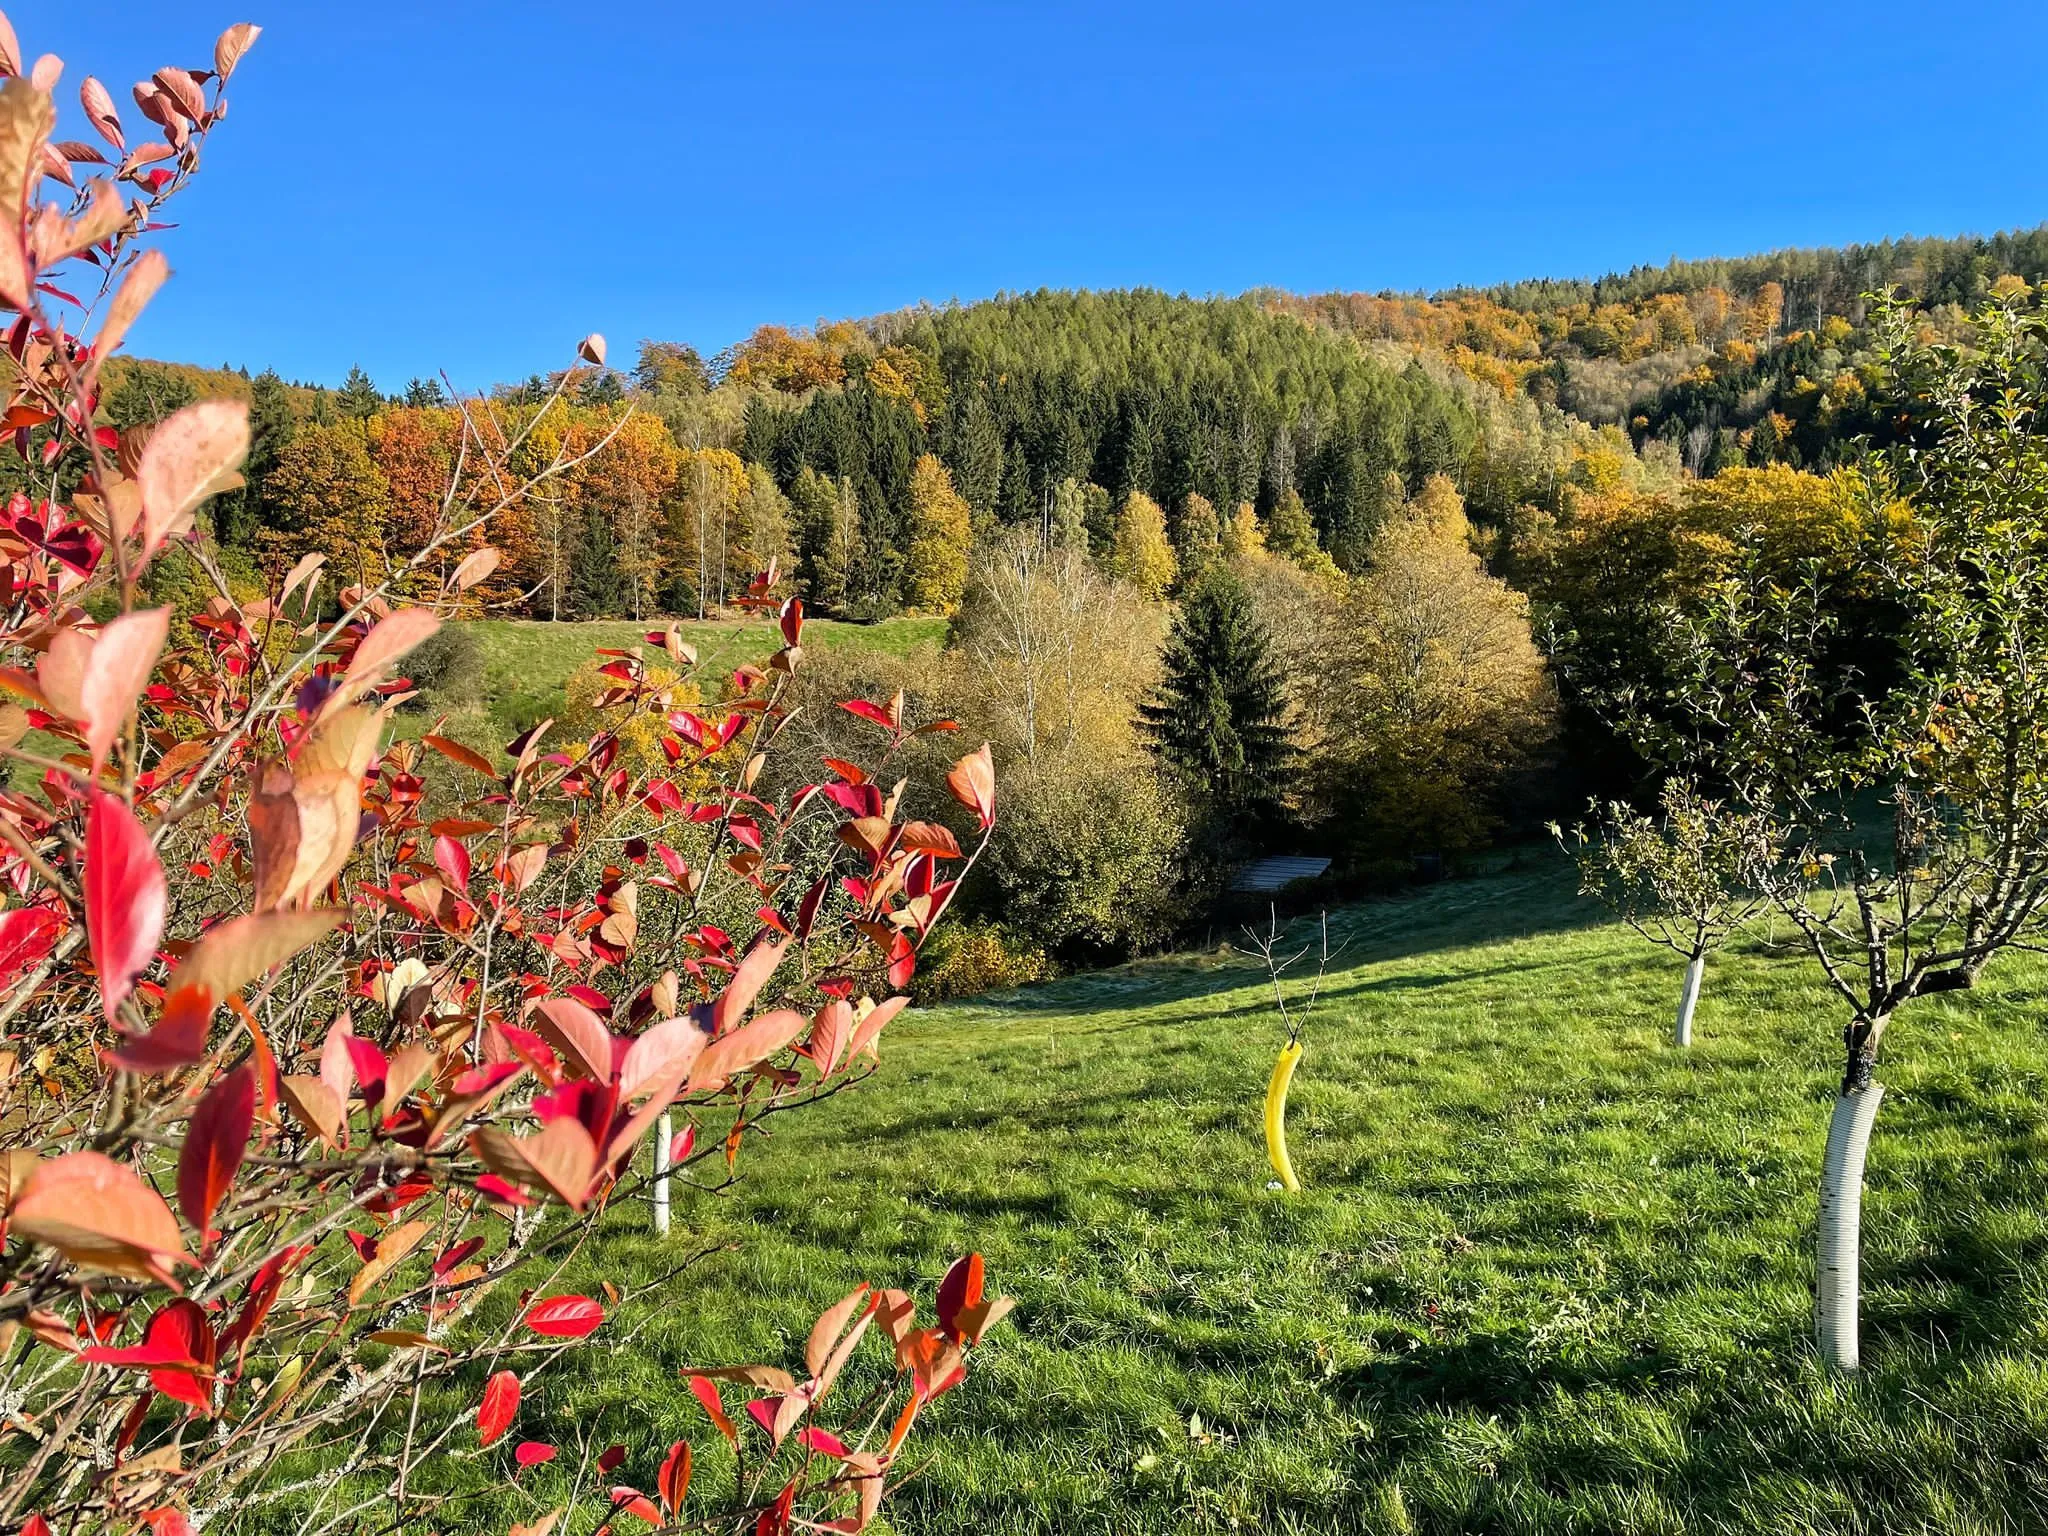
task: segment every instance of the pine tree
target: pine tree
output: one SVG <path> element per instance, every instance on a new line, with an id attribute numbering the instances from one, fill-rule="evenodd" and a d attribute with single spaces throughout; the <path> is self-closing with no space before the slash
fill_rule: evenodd
<path id="1" fill-rule="evenodd" d="M 836 607 L 844 600 L 844 569 L 835 558 L 836 491 L 830 479 L 807 465 L 801 470 L 791 488 L 796 548 L 804 594 L 811 606 L 820 610 Z"/>
<path id="2" fill-rule="evenodd" d="M 957 609 L 966 588 L 971 527 L 969 505 L 956 491 L 948 471 L 935 455 L 927 454 L 918 459 L 912 473 L 909 515 L 910 543 L 906 552 L 905 597 L 910 607 L 949 615 Z"/>
<path id="3" fill-rule="evenodd" d="M 1091 481 L 1081 485 L 1082 520 L 1088 534 L 1088 548 L 1099 556 L 1105 554 L 1114 542 L 1115 522 L 1112 498 L 1106 488 Z"/>
<path id="4" fill-rule="evenodd" d="M 1126 582 L 1147 597 L 1158 598 L 1165 595 L 1177 575 L 1177 562 L 1167 535 L 1164 516 L 1158 504 L 1142 491 L 1131 491 L 1119 508 L 1106 564 L 1110 574 Z"/>
<path id="5" fill-rule="evenodd" d="M 625 613 L 630 598 L 629 573 L 623 561 L 616 532 L 603 508 L 588 508 L 581 519 L 577 542 L 573 552 L 567 579 L 569 606 L 575 617 L 584 619 L 612 617 Z"/>
<path id="6" fill-rule="evenodd" d="M 351 368 L 346 377 L 337 401 L 342 415 L 366 420 L 377 412 L 384 404 L 383 398 L 365 370 L 358 365 Z"/>
<path id="7" fill-rule="evenodd" d="M 243 466 L 244 487 L 223 496 L 214 503 L 215 536 L 222 545 L 245 546 L 252 542 L 260 528 L 279 526 L 274 512 L 267 507 L 265 482 L 296 429 L 297 420 L 280 376 L 270 369 L 252 379 L 250 416 L 251 444 Z"/>
<path id="8" fill-rule="evenodd" d="M 1287 707 L 1279 661 L 1243 585 L 1220 565 L 1202 576 L 1178 606 L 1163 657 L 1163 677 L 1154 697 L 1139 708 L 1143 726 L 1160 756 L 1181 779 L 1216 830 L 1225 836 L 1268 830 L 1280 816 L 1294 753 L 1286 721 Z"/>
<path id="9" fill-rule="evenodd" d="M 403 401 L 408 407 L 421 409 L 438 407 L 447 403 L 447 397 L 442 385 L 437 379 L 416 377 L 408 382 Z"/>

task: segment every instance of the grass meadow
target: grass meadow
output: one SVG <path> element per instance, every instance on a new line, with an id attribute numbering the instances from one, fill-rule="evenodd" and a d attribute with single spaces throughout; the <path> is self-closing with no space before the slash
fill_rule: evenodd
<path id="1" fill-rule="evenodd" d="M 664 628 L 668 620 L 553 623 L 535 620 L 493 619 L 469 623 L 483 644 L 483 690 L 480 699 L 436 698 L 438 707 L 482 706 L 499 726 L 514 734 L 562 711 L 565 687 L 576 670 L 590 663 L 597 648 L 643 646 L 646 635 Z M 806 648 L 825 652 L 850 647 L 895 654 L 944 641 L 945 618 L 893 618 L 869 625 L 810 619 L 804 627 Z M 770 620 L 683 621 L 679 630 L 697 650 L 704 678 L 717 678 L 743 662 L 761 663 L 783 643 Z"/>
<path id="2" fill-rule="evenodd" d="M 713 1490 L 733 1472 L 681 1375 L 687 1366 L 761 1361 L 798 1366 L 810 1318 L 860 1281 L 913 1287 L 924 1301 L 948 1260 L 975 1247 L 1019 1309 L 977 1352 L 969 1381 L 919 1420 L 911 1481 L 886 1507 L 885 1528 L 918 1536 L 1208 1532 L 2017 1532 L 2048 1528 L 2048 1197 L 2041 1156 L 2046 966 L 2027 956 L 1993 969 L 1976 993 L 1920 1003 L 1894 1029 L 1868 1183 L 1865 1372 L 1852 1382 L 1827 1378 L 1807 1342 L 1813 1203 L 1838 1052 L 1835 1013 L 1799 957 L 1754 938 L 1712 965 L 1691 1052 L 1665 1043 L 1680 968 L 1577 897 L 1561 860 L 1332 914 L 1345 948 L 1311 1024 L 1290 1118 L 1302 1194 L 1272 1192 L 1258 1131 L 1262 1087 L 1281 1036 L 1256 972 L 1224 953 L 1158 961 L 906 1016 L 891 1027 L 877 1077 L 746 1142 L 736 1188 L 684 1196 L 669 1239 L 648 1235 L 645 1204 L 621 1205 L 565 1286 L 646 1281 L 703 1248 L 712 1255 L 615 1319 L 532 1385 L 517 1435 L 558 1441 L 566 1454 L 494 1497 L 505 1520 L 553 1508 L 577 1457 L 622 1442 L 628 1476 L 647 1486 L 670 1438 L 690 1437 Z M 443 1471 L 457 1485 L 510 1478 L 510 1440 Z"/>

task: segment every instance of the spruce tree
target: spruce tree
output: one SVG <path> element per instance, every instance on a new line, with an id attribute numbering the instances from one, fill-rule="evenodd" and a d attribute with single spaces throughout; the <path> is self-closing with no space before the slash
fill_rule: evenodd
<path id="1" fill-rule="evenodd" d="M 1214 831 L 1226 837 L 1269 831 L 1280 817 L 1293 758 L 1281 668 L 1272 643 L 1241 582 L 1220 565 L 1201 577 L 1179 604 L 1163 656 L 1163 677 L 1152 699 L 1140 706 L 1142 725 L 1161 758 L 1182 781 Z"/>
<path id="2" fill-rule="evenodd" d="M 1174 544 L 1182 581 L 1191 582 L 1217 558 L 1220 549 L 1221 529 L 1216 508 L 1208 499 L 1198 493 L 1191 492 L 1184 498 L 1174 531 Z"/>
<path id="3" fill-rule="evenodd" d="M 383 398 L 365 370 L 359 365 L 351 368 L 339 393 L 338 402 L 342 415 L 365 420 L 378 412 L 384 404 Z"/>

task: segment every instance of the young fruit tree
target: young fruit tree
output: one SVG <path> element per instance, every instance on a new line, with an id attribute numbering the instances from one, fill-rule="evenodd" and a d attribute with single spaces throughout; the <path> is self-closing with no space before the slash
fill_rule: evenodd
<path id="1" fill-rule="evenodd" d="M 1707 957 L 1769 904 L 1761 893 L 1745 887 L 1744 851 L 1764 829 L 1755 819 L 1702 796 L 1693 783 L 1675 776 L 1665 781 L 1656 817 L 1618 801 L 1595 807 L 1595 827 L 1577 826 L 1568 835 L 1553 824 L 1553 834 L 1577 856 L 1583 894 L 1603 899 L 1639 935 L 1680 955 L 1686 962 L 1672 1037 L 1676 1046 L 1689 1048 Z"/>
<path id="2" fill-rule="evenodd" d="M 952 770 L 949 802 L 916 815 L 889 766 L 923 728 L 862 699 L 846 706 L 875 725 L 873 754 L 807 771 L 785 749 L 805 616 L 765 572 L 743 598 L 780 630 L 764 663 L 706 679 L 674 626 L 602 656 L 600 724 L 579 740 L 542 722 L 505 747 L 393 735 L 406 655 L 476 597 L 499 558 L 490 524 L 594 454 L 533 453 L 536 430 L 604 357 L 594 336 L 545 402 L 512 413 L 472 401 L 431 538 L 409 555 L 377 551 L 379 581 L 326 590 L 322 556 L 307 556 L 260 597 L 224 580 L 199 521 L 210 497 L 233 485 L 250 437 L 245 404 L 212 399 L 125 433 L 97 421 L 103 369 L 168 273 L 145 239 L 194 172 L 255 26 L 229 28 L 206 69 L 163 69 L 133 91 L 146 138 L 91 77 L 78 93 L 92 141 L 56 137 L 56 58 L 24 70 L 12 29 L 0 17 L 0 296 L 10 365 L 0 410 L 19 460 L 0 541 L 0 739 L 11 777 L 0 798 L 0 1397 L 0 1527 L 176 1533 L 221 1516 L 383 1529 L 474 1527 L 516 1472 L 554 1457 L 525 1389 L 571 1350 L 628 1348 L 637 1312 L 674 1317 L 676 1274 L 626 1290 L 595 1276 L 603 1299 L 558 1290 L 611 1207 L 646 1192 L 638 1152 L 658 1122 L 685 1121 L 660 1160 L 682 1180 L 726 1179 L 754 1131 L 864 1077 L 931 932 L 995 827 L 993 764 L 985 747 Z M 862 1286 L 819 1317 L 800 1361 L 697 1370 L 689 1384 L 716 1434 L 697 1453 L 665 1425 L 635 1424 L 666 1456 L 564 1458 L 534 1530 L 599 1527 L 621 1513 L 679 1530 L 860 1531 L 873 1517 L 918 1414 L 963 1379 L 966 1354 L 1005 1310 L 970 1255 L 944 1278 L 929 1327 L 903 1292 Z M 165 566 L 184 566 L 205 595 L 180 612 L 142 600 Z M 871 1337 L 888 1358 L 848 1368 Z"/>
<path id="3" fill-rule="evenodd" d="M 1263 1127 L 1269 1162 L 1276 1177 L 1276 1186 L 1287 1193 L 1298 1193 L 1302 1187 L 1291 1157 L 1286 1130 L 1287 1105 L 1293 1079 L 1304 1053 L 1302 1032 L 1320 997 L 1332 958 L 1327 913 L 1320 918 L 1319 938 L 1289 954 L 1282 953 L 1284 934 L 1275 908 L 1269 910 L 1269 925 L 1263 934 L 1246 924 L 1247 944 L 1239 952 L 1258 960 L 1265 970 L 1286 1036 L 1269 1079 L 1263 1113 Z M 1312 985 L 1290 1003 L 1284 984 L 1285 976 L 1315 949 L 1318 963 Z"/>
<path id="4" fill-rule="evenodd" d="M 1842 1076 L 1829 1123 L 1819 1208 L 1816 1326 L 1825 1359 L 1843 1371 L 1858 1367 L 1861 1176 L 1883 1089 L 1875 1074 L 1892 1023 L 1920 997 L 1968 988 L 2001 951 L 2042 943 L 2048 890 L 2048 316 L 2010 301 L 1977 313 L 1968 346 L 1927 344 L 1896 306 L 1883 313 L 1884 364 L 1893 392 L 1901 446 L 1875 456 L 1862 475 L 1861 568 L 1896 616 L 1896 654 L 1847 668 L 1837 619 L 1814 582 L 1785 588 L 1740 573 L 1675 621 L 1670 635 L 1683 680 L 1660 712 L 1674 725 L 1638 734 L 1671 764 L 1714 786 L 1721 798 L 1713 829 L 1739 849 L 1744 884 L 1765 894 L 1796 928 L 1844 1011 Z M 1873 672 L 1894 680 L 1879 691 L 1862 685 Z"/>

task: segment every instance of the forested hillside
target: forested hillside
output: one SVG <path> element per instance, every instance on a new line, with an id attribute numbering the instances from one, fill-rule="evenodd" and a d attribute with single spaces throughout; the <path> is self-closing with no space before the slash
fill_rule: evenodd
<path id="1" fill-rule="evenodd" d="M 2048 276 L 2048 226 L 1989 237 L 1921 238 L 1821 249 L 1787 250 L 1731 260 L 1679 261 L 1589 280 L 1544 279 L 1430 296 L 1387 294 L 1259 295 L 1272 307 L 1360 337 L 1438 353 L 1507 394 L 1526 393 L 1591 422 L 1626 425 L 1638 447 L 1660 441 L 1680 453 L 1688 470 L 1707 474 L 1741 462 L 1827 469 L 1854 455 L 1857 436 L 1884 431 L 1869 402 L 1869 294 L 1892 291 L 1925 307 L 1933 324 L 1954 332 L 1982 299 Z"/>
<path id="2" fill-rule="evenodd" d="M 630 370 L 600 367 L 501 386 L 468 419 L 527 473 L 559 454 L 588 457 L 491 521 L 500 566 L 472 595 L 481 613 L 565 620 L 712 615 L 773 563 L 815 614 L 865 622 L 908 611 L 949 620 L 944 649 L 821 661 L 822 688 L 910 699 L 997 743 L 1009 816 L 974 904 L 1003 914 L 1001 930 L 963 926 L 965 986 L 1133 951 L 1175 933 L 1246 853 L 1313 842 L 1358 879 L 1402 879 L 1647 779 L 1610 728 L 1621 697 L 1647 708 L 1676 684 L 1659 617 L 1737 574 L 1826 584 L 1844 621 L 1841 665 L 1881 682 L 1895 621 L 1866 591 L 1850 535 L 1866 492 L 1852 466 L 1911 421 L 1912 403 L 1888 398 L 1870 292 L 1908 294 L 1921 337 L 1967 337 L 1969 306 L 2048 276 L 2048 229 L 1987 240 L 1929 240 L 1666 266 L 1585 282 L 1547 281 L 1433 295 L 1178 297 L 1147 291 L 1032 293 L 791 330 L 767 326 L 713 359 L 675 342 L 644 341 Z M 211 393 L 249 400 L 254 431 L 245 484 L 211 503 L 221 568 L 251 588 L 315 552 L 343 582 L 371 582 L 431 536 L 459 467 L 464 417 L 431 380 L 388 394 L 358 369 L 339 390 L 158 362 L 116 360 L 103 380 L 102 417 L 125 432 Z M 435 707 L 477 706 L 452 679 L 481 674 L 452 637 L 420 662 Z M 150 578 L 174 602 L 183 566 L 162 563 Z M 602 693 L 596 677 L 571 680 L 573 698 Z"/>

